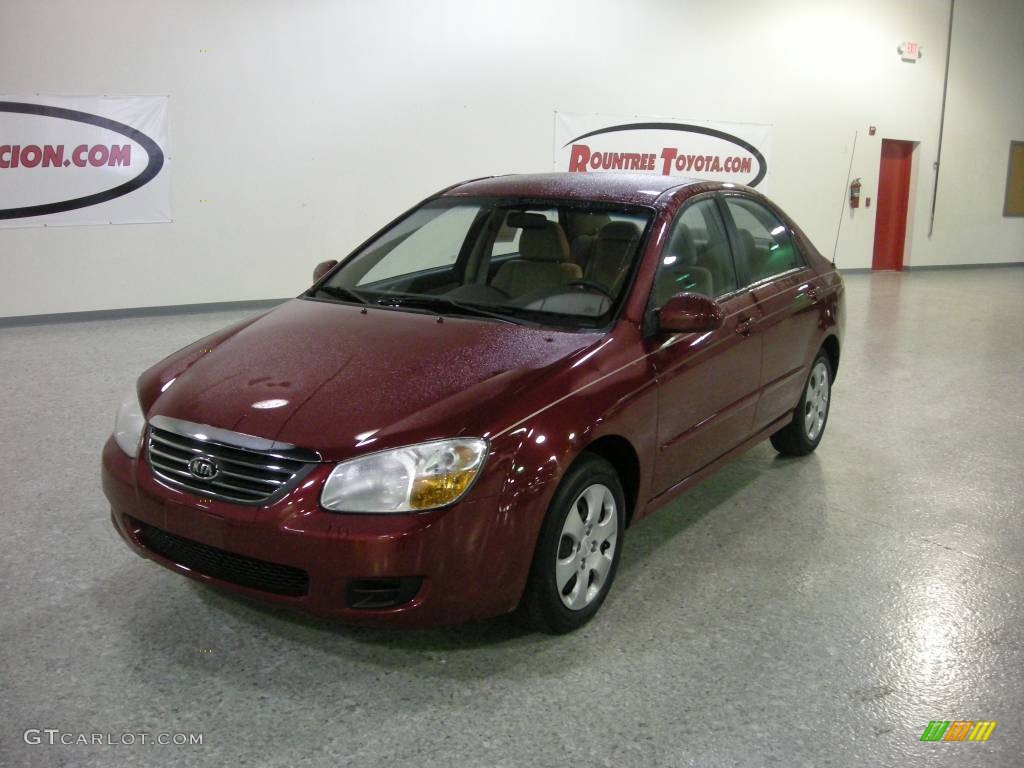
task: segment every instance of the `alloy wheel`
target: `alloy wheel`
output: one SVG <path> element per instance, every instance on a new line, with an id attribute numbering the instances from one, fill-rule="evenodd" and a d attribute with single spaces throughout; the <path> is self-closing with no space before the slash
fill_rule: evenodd
<path id="1" fill-rule="evenodd" d="M 555 581 L 562 603 L 572 611 L 582 610 L 601 594 L 606 584 L 616 553 L 618 526 L 618 513 L 615 498 L 611 490 L 603 484 L 594 484 L 583 490 L 573 503 L 563 524 L 555 564 Z"/>
<path id="2" fill-rule="evenodd" d="M 808 382 L 804 400 L 804 425 L 807 438 L 811 441 L 815 441 L 823 429 L 828 409 L 830 389 L 828 369 L 825 363 L 819 360 L 813 368 Z"/>

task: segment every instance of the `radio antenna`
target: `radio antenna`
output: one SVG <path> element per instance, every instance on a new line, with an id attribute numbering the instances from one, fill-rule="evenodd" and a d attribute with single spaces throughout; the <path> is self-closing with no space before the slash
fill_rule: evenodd
<path id="1" fill-rule="evenodd" d="M 859 131 L 855 131 L 851 153 L 849 166 L 844 188 L 840 211 L 836 237 L 834 245 L 832 261 L 833 266 L 835 266 L 838 242 L 840 236 L 843 218 L 845 211 L 846 198 L 848 191 L 852 172 L 852 168 Z"/>

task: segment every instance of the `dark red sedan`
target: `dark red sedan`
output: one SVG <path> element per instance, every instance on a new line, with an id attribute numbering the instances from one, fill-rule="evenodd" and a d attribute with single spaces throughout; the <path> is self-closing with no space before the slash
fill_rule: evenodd
<path id="1" fill-rule="evenodd" d="M 355 622 L 391 626 L 420 626 L 477 619 L 515 610 L 535 627 L 561 633 L 581 626 L 597 612 L 614 580 L 626 529 L 750 446 L 768 437 L 783 454 L 807 455 L 823 438 L 844 324 L 843 280 L 790 219 L 763 196 L 748 188 L 649 175 L 549 174 L 489 178 L 453 185 L 402 215 L 341 261 L 320 264 L 313 287 L 296 299 L 187 346 L 144 373 L 119 410 L 115 432 L 103 450 L 103 485 L 117 530 L 138 554 L 207 583 Z"/>

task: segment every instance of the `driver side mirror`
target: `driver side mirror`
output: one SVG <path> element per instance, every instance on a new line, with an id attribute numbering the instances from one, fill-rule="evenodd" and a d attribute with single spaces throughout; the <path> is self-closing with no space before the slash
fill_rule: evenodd
<path id="1" fill-rule="evenodd" d="M 315 268 L 313 274 L 314 282 L 318 282 L 330 271 L 338 264 L 338 260 L 329 260 L 319 263 Z"/>
<path id="2" fill-rule="evenodd" d="M 725 313 L 721 305 L 712 299 L 701 294 L 687 292 L 674 295 L 668 299 L 662 308 L 657 313 L 659 331 L 673 333 L 708 332 L 719 328 L 724 324 Z"/>

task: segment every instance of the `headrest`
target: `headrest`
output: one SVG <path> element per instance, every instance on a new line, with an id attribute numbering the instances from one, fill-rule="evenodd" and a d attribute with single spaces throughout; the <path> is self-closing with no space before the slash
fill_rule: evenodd
<path id="1" fill-rule="evenodd" d="M 577 215 L 572 221 L 572 225 L 571 229 L 575 232 L 576 236 L 586 235 L 590 236 L 597 235 L 601 228 L 609 223 L 609 218 L 607 214 L 593 213 L 583 213 Z"/>
<path id="2" fill-rule="evenodd" d="M 637 227 L 634 223 L 627 221 L 614 221 L 607 224 L 601 228 L 598 234 L 598 239 L 603 240 L 628 241 L 636 239 L 639 235 L 639 231 Z"/>
<path id="3" fill-rule="evenodd" d="M 666 251 L 670 255 L 675 256 L 679 259 L 680 263 L 689 265 L 695 257 L 695 250 L 693 237 L 689 226 L 682 224 L 677 224 L 673 231 L 671 238 Z"/>
<path id="4" fill-rule="evenodd" d="M 755 252 L 756 248 L 755 240 L 751 232 L 745 229 L 737 229 L 737 233 L 743 253 L 746 258 L 752 257 Z"/>
<path id="5" fill-rule="evenodd" d="M 520 238 L 519 249 L 520 257 L 527 260 L 539 261 L 566 262 L 570 261 L 570 250 L 566 236 L 558 222 L 548 221 L 544 228 L 523 228 Z"/>

